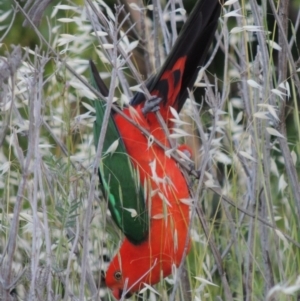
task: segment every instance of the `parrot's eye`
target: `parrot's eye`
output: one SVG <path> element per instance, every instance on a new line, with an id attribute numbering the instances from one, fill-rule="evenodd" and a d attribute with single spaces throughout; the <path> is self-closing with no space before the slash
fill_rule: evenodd
<path id="1" fill-rule="evenodd" d="M 122 273 L 120 271 L 116 271 L 114 274 L 114 278 L 118 281 L 121 280 L 122 276 Z"/>

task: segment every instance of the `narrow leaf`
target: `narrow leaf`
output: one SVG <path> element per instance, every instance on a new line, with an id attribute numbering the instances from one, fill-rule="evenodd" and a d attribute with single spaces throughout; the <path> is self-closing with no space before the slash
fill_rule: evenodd
<path id="1" fill-rule="evenodd" d="M 118 139 L 114 141 L 109 147 L 103 155 L 104 156 L 108 154 L 113 154 L 116 150 L 118 147 L 119 143 L 119 139 Z"/>
<path id="2" fill-rule="evenodd" d="M 271 92 L 276 95 L 279 96 L 283 101 L 283 96 L 286 96 L 286 94 L 277 89 L 271 89 Z"/>
<path id="3" fill-rule="evenodd" d="M 224 5 L 224 6 L 228 6 L 233 4 L 237 2 L 239 0 L 229 0 L 225 2 Z"/>
<path id="4" fill-rule="evenodd" d="M 251 79 L 249 80 L 247 80 L 248 85 L 254 88 L 261 89 L 261 85 L 260 85 L 255 81 Z"/>
<path id="5" fill-rule="evenodd" d="M 280 138 L 284 138 L 285 140 L 285 137 L 276 130 L 273 128 L 267 127 L 266 129 L 270 135 L 276 136 Z"/>
<path id="6" fill-rule="evenodd" d="M 271 40 L 267 41 L 269 40 L 266 41 L 270 46 L 271 47 L 276 50 L 281 51 L 282 49 L 280 45 L 275 42 Z"/>
<path id="7" fill-rule="evenodd" d="M 131 217 L 133 218 L 137 216 L 137 211 L 134 209 L 128 208 L 124 208 L 123 206 L 123 209 L 131 213 Z"/>
<path id="8" fill-rule="evenodd" d="M 218 285 L 214 284 L 214 283 L 209 281 L 205 278 L 201 277 L 194 277 L 195 279 L 205 284 L 212 285 L 213 286 L 220 287 Z"/>
<path id="9" fill-rule="evenodd" d="M 239 154 L 248 159 L 254 162 L 256 162 L 256 160 L 250 155 L 246 152 L 242 151 L 239 151 Z"/>
<path id="10" fill-rule="evenodd" d="M 284 178 L 284 175 L 282 174 L 279 179 L 279 191 L 283 192 L 284 190 L 287 186 L 288 185 Z"/>
<path id="11" fill-rule="evenodd" d="M 238 11 L 240 11 L 240 9 L 236 9 L 238 10 L 231 11 L 225 14 L 224 16 L 225 18 L 234 17 L 244 17 L 240 14 L 238 14 Z"/>

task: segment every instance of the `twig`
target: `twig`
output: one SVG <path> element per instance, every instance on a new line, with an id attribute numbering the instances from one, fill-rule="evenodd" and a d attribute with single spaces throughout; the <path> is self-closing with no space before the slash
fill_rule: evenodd
<path id="1" fill-rule="evenodd" d="M 154 36 L 154 51 L 155 69 L 158 71 L 161 66 L 160 58 L 159 45 L 159 32 L 160 24 L 161 24 L 159 20 L 160 18 L 160 12 L 159 14 L 160 8 L 160 2 L 157 0 L 153 0 L 153 10 Z"/>
<path id="2" fill-rule="evenodd" d="M 75 236 L 72 243 L 72 247 L 70 251 L 70 256 L 69 254 L 68 259 L 67 266 L 65 272 L 65 284 L 64 282 L 65 292 L 64 301 L 67 301 L 69 297 L 70 293 L 69 288 L 69 282 L 70 268 L 72 260 L 72 254 L 74 254 L 79 255 L 77 256 L 79 259 L 79 256 L 80 255 L 76 254 L 78 242 L 80 238 L 80 230 L 79 221 L 77 217 L 76 218 L 76 229 Z"/>
<path id="3" fill-rule="evenodd" d="M 263 263 L 264 268 L 262 270 L 264 275 L 265 281 L 265 296 L 266 296 L 268 292 L 274 285 L 274 278 L 272 266 L 271 264 L 270 251 L 272 249 L 270 245 L 270 240 L 267 232 L 267 228 L 264 225 L 260 224 L 259 226 L 261 230 L 260 231 L 260 237 L 262 253 Z M 267 201 L 265 198 L 263 192 L 261 195 L 260 202 L 259 215 L 262 217 L 267 216 Z M 278 245 L 277 243 L 277 247 L 278 249 Z"/>
<path id="4" fill-rule="evenodd" d="M 50 270 L 52 262 L 51 257 L 51 239 L 50 235 L 51 231 L 50 231 L 47 213 L 47 209 L 46 202 L 45 193 L 43 188 L 42 173 L 41 171 L 43 166 L 43 162 L 42 161 L 40 162 L 41 166 L 38 170 L 38 182 L 40 190 L 40 194 L 42 206 L 44 231 L 45 238 L 46 254 L 46 268 Z M 49 273 L 47 281 L 47 289 L 46 287 L 47 293 L 47 300 L 50 301 L 52 300 L 52 294 L 51 296 L 52 290 L 52 275 L 53 274 Z"/>
<path id="5" fill-rule="evenodd" d="M 298 31 L 300 23 L 300 11 L 299 9 L 297 16 L 296 22 L 294 26 L 294 33 L 291 38 L 289 44 L 289 48 L 292 49 L 294 42 L 295 44 L 296 39 L 296 35 Z"/>
<path id="6" fill-rule="evenodd" d="M 13 15 L 10 20 L 10 24 L 7 28 L 5 32 L 1 34 L 0 42 L 1 44 L 3 40 L 4 42 L 5 37 L 11 32 L 11 29 L 14 23 L 16 15 L 18 11 L 15 8 L 13 11 Z"/>
<path id="7" fill-rule="evenodd" d="M 152 66 L 150 61 L 149 52 L 149 46 L 150 36 L 148 28 L 146 25 L 146 18 L 145 14 L 141 9 L 140 14 L 141 37 L 140 41 L 143 51 L 144 64 L 146 71 L 147 78 L 150 78 L 150 76 L 152 72 Z M 139 0 L 139 4 L 142 6 L 143 5 L 142 0 Z"/>
<path id="8" fill-rule="evenodd" d="M 170 0 L 171 4 L 170 20 L 172 32 L 172 46 L 173 46 L 178 36 L 176 25 L 176 11 L 175 2 L 174 0 Z"/>
<path id="9" fill-rule="evenodd" d="M 13 213 L 13 217 L 10 224 L 10 229 L 8 238 L 8 242 L 5 248 L 6 252 L 3 257 L 2 268 L 0 276 L 2 284 L 4 291 L 4 295 L 1 297 L 5 300 L 9 300 L 10 296 L 9 288 L 13 280 L 12 269 L 13 262 L 13 258 L 15 254 L 19 224 L 20 212 L 21 212 L 23 199 L 25 192 L 28 178 L 30 174 L 29 168 L 31 163 L 34 152 L 34 147 L 35 131 L 36 129 L 35 124 L 38 124 L 38 121 L 34 115 L 34 106 L 32 101 L 30 101 L 29 106 L 29 127 L 28 144 L 28 148 L 27 155 L 25 159 L 25 163 L 22 170 L 22 174 L 19 185 L 15 204 Z"/>
<path id="10" fill-rule="evenodd" d="M 32 211 L 33 219 L 32 247 L 31 252 L 31 274 L 32 280 L 30 283 L 29 296 L 36 296 L 36 284 L 38 277 L 37 273 L 38 273 L 39 260 L 41 233 L 41 223 L 38 216 L 38 210 L 37 206 L 38 202 L 38 184 L 40 165 L 41 158 L 39 148 L 39 143 L 40 129 L 42 117 L 41 113 L 42 103 L 43 77 L 43 69 L 48 60 L 42 59 L 39 63 L 37 55 L 34 57 L 34 66 L 36 71 L 34 76 L 30 93 L 31 97 L 30 101 L 32 104 L 33 109 L 32 112 L 34 116 L 34 121 L 32 131 L 33 139 L 32 139 L 34 151 L 33 149 L 34 154 L 33 159 L 33 186 L 32 197 L 29 198 Z M 38 53 L 37 46 L 35 52 Z"/>

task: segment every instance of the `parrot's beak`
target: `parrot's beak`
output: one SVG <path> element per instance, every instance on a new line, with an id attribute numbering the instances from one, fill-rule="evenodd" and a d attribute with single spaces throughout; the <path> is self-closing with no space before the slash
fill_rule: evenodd
<path id="1" fill-rule="evenodd" d="M 118 300 L 120 300 L 121 299 L 123 294 L 123 290 L 118 288 L 116 288 L 112 290 L 112 293 L 114 297 Z M 125 299 L 131 298 L 130 297 L 134 294 L 131 292 L 127 292 L 124 297 L 125 297 Z"/>

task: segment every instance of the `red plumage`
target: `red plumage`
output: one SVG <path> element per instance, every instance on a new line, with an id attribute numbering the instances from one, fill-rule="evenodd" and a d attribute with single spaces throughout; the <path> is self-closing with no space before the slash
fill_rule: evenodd
<path id="1" fill-rule="evenodd" d="M 106 274 L 106 284 L 112 291 L 115 298 L 120 299 L 123 293 L 127 297 L 143 287 L 143 283 L 154 284 L 160 281 L 161 277 L 165 277 L 171 274 L 173 264 L 178 267 L 184 255 L 189 249 L 188 229 L 189 225 L 189 207 L 184 201 L 190 198 L 188 186 L 185 179 L 176 162 L 165 154 L 164 150 L 142 134 L 140 130 L 119 114 L 114 114 L 113 118 L 133 164 L 139 171 L 141 185 L 145 185 L 148 194 L 147 203 L 149 212 L 150 226 L 148 238 L 140 244 L 134 245 L 125 238 L 118 252 L 111 262 Z M 175 108 L 179 113 L 187 96 L 187 88 L 191 89 L 196 78 L 198 72 L 203 64 L 210 44 L 213 38 L 220 12 L 221 7 L 218 0 L 203 0 L 197 3 L 193 12 L 184 27 L 173 49 L 159 73 L 148 85 L 151 95 L 162 98 L 159 111 L 171 132 L 173 125 L 169 118 L 171 118 L 170 107 Z M 170 147 L 168 140 L 156 117 L 155 113 L 150 112 L 144 115 L 142 111 L 145 104 L 145 96 L 140 93 L 131 102 L 132 106 L 124 109 L 125 114 L 150 132 L 150 134 L 166 146 Z"/>
<path id="2" fill-rule="evenodd" d="M 128 279 L 127 288 L 128 292 L 134 292 L 142 288 L 142 283 L 153 284 L 159 282 L 162 270 L 164 278 L 171 273 L 172 263 L 178 266 L 181 260 L 184 249 L 188 244 L 189 206 L 180 201 L 189 198 L 189 191 L 185 180 L 176 162 L 172 159 L 167 157 L 162 149 L 154 143 L 150 147 L 148 144 L 148 139 L 134 126 L 129 123 L 121 115 L 116 115 L 115 120 L 126 148 L 131 157 L 135 168 L 139 169 L 141 183 L 147 182 L 147 190 L 151 196 L 148 197 L 147 202 L 149 210 L 150 224 L 149 238 L 137 246 L 125 239 L 117 254 L 114 258 L 110 265 L 106 275 L 106 285 L 111 288 L 115 297 L 120 298 L 124 288 L 126 278 Z M 136 122 L 145 128 L 156 138 L 168 146 L 165 134 L 156 121 L 155 115 L 153 118 L 153 123 L 150 124 L 143 115 L 140 108 L 138 106 Z M 116 281 L 115 273 L 122 270 L 122 279 Z M 124 112 L 131 117 L 130 111 L 127 107 Z M 154 115 L 152 112 L 147 115 Z"/>

